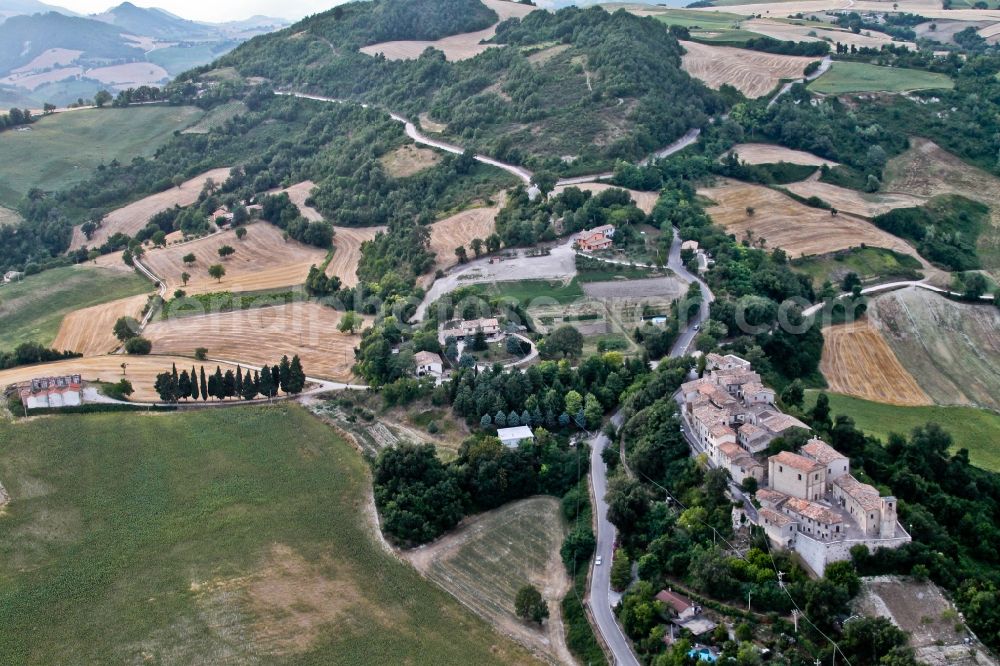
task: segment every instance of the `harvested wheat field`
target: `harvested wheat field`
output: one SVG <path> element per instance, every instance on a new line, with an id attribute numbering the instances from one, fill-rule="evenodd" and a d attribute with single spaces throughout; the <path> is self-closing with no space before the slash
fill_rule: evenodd
<path id="1" fill-rule="evenodd" d="M 885 173 L 884 191 L 929 198 L 941 194 L 958 194 L 990 206 L 990 225 L 982 230 L 977 243 L 977 251 L 984 269 L 996 279 L 1000 279 L 1000 179 L 978 168 L 968 164 L 929 140 L 912 137 L 910 150 L 889 161 Z"/>
<path id="2" fill-rule="evenodd" d="M 869 303 L 868 316 L 903 365 L 938 405 L 970 405 L 1000 411 L 1000 311 L 995 306 L 958 303 L 923 289 L 908 288 L 879 296 Z"/>
<path id="3" fill-rule="evenodd" d="M 362 243 L 372 240 L 379 233 L 387 230 L 386 226 L 370 227 L 344 227 L 334 226 L 335 233 L 334 240 L 335 251 L 326 271 L 327 276 L 340 278 L 342 285 L 352 287 L 358 285 L 357 268 L 361 259 L 361 249 Z"/>
<path id="4" fill-rule="evenodd" d="M 571 583 L 559 556 L 559 549 L 567 530 L 557 500 L 550 497 L 536 497 L 508 504 L 498 509 L 480 514 L 466 521 L 456 530 L 429 545 L 406 552 L 405 556 L 422 575 L 436 583 L 502 632 L 547 658 L 550 663 L 571 664 L 577 663 L 567 648 L 559 601 L 570 591 Z M 547 601 L 551 616 L 543 627 L 522 622 L 515 614 L 514 601 L 518 589 L 527 584 L 533 584 Z"/>
<path id="5" fill-rule="evenodd" d="M 160 400 L 153 388 L 157 374 L 169 371 L 175 362 L 179 372 L 194 365 L 205 365 L 207 371 L 221 365 L 223 372 L 236 367 L 225 363 L 207 362 L 198 362 L 190 358 L 154 355 L 146 356 L 106 355 L 67 360 L 0 371 L 0 389 L 14 383 L 25 382 L 37 377 L 80 374 L 85 382 L 114 382 L 122 378 L 121 363 L 126 363 L 125 376 L 133 384 L 134 392 L 130 399 L 135 402 L 152 402 Z"/>
<path id="6" fill-rule="evenodd" d="M 685 41 L 681 44 L 687 52 L 682 59 L 682 68 L 691 75 L 705 82 L 709 87 L 717 90 L 724 84 L 730 84 L 750 98 L 760 97 L 774 90 L 781 80 L 802 78 L 804 67 L 817 58 L 779 55 L 730 47 L 714 46 Z"/>
<path id="7" fill-rule="evenodd" d="M 866 320 L 823 328 L 824 345 L 820 368 L 829 385 L 830 391 L 854 396 L 873 401 L 904 406 L 929 405 L 934 403 L 899 361 L 879 332 Z"/>
<path id="8" fill-rule="evenodd" d="M 79 227 L 74 228 L 71 250 L 85 246 L 96 247 L 102 244 L 113 234 L 119 232 L 132 236 L 145 227 L 151 217 L 157 213 L 177 205 L 184 207 L 196 202 L 206 182 L 211 180 L 219 185 L 229 178 L 230 167 L 211 170 L 185 182 L 179 187 L 172 187 L 167 190 L 147 197 L 110 213 L 103 220 L 101 227 L 96 230 L 91 240 L 87 240 Z"/>
<path id="9" fill-rule="evenodd" d="M 361 52 L 372 56 L 381 53 L 389 60 L 417 59 L 428 47 L 442 51 L 449 61 L 469 59 L 496 45 L 488 45 L 479 43 L 494 37 L 496 30 L 496 25 L 484 30 L 454 35 L 433 41 L 390 41 L 362 47 Z M 537 8 L 533 6 L 502 0 L 482 0 L 484 4 L 496 12 L 501 22 L 510 18 L 522 18 Z"/>
<path id="10" fill-rule="evenodd" d="M 435 270 L 442 270 L 459 263 L 454 249 L 463 245 L 470 256 L 475 256 L 469 244 L 476 238 L 485 239 L 495 231 L 495 220 L 505 201 L 506 196 L 502 193 L 496 197 L 497 203 L 493 206 L 468 209 L 432 224 L 430 228 L 430 250 L 436 254 Z"/>
<path id="11" fill-rule="evenodd" d="M 113 334 L 112 329 L 118 318 L 128 316 L 140 319 L 142 311 L 148 300 L 147 295 L 139 295 L 87 308 L 77 310 L 66 315 L 62 321 L 56 337 L 51 347 L 60 351 L 69 350 L 88 356 L 104 355 L 113 352 L 120 344 Z"/>
<path id="12" fill-rule="evenodd" d="M 817 196 L 830 204 L 839 211 L 870 218 L 897 208 L 916 207 L 926 202 L 925 198 L 899 193 L 864 193 L 812 179 L 785 185 L 788 190 L 803 197 Z"/>
<path id="13" fill-rule="evenodd" d="M 287 193 L 290 199 L 299 209 L 301 215 L 309 221 L 321 221 L 324 219 L 321 213 L 317 210 L 307 205 L 306 202 L 315 187 L 314 181 L 304 181 L 283 189 L 277 189 L 267 192 L 271 194 Z"/>
<path id="14" fill-rule="evenodd" d="M 229 230 L 186 243 L 148 251 L 142 261 L 155 274 L 166 282 L 168 295 L 181 288 L 190 295 L 224 291 L 254 291 L 299 285 L 304 282 L 311 265 L 321 265 L 327 254 L 324 250 L 290 240 L 284 241 L 282 230 L 266 222 L 257 222 L 246 227 L 248 235 L 242 240 L 238 240 L 234 231 Z M 219 263 L 225 267 L 226 275 L 218 282 L 208 274 L 209 266 Z M 220 259 L 217 249 L 226 245 L 233 247 L 237 252 L 226 259 Z M 194 253 L 196 261 L 190 265 L 183 263 L 183 257 Z M 192 276 L 185 287 L 180 276 L 185 272 Z"/>
<path id="15" fill-rule="evenodd" d="M 431 167 L 440 162 L 441 156 L 433 150 L 419 147 L 413 144 L 405 144 L 394 151 L 382 157 L 379 161 L 385 168 L 389 175 L 395 178 L 404 178 L 413 175 Z"/>
<path id="16" fill-rule="evenodd" d="M 742 29 L 783 41 L 806 42 L 824 41 L 878 49 L 884 45 L 893 44 L 916 50 L 913 42 L 893 42 L 888 35 L 876 31 L 864 30 L 857 34 L 845 29 L 838 29 L 834 26 L 812 23 L 801 25 L 781 22 L 765 18 L 747 20 L 740 25 Z"/>
<path id="17" fill-rule="evenodd" d="M 826 164 L 832 167 L 839 164 L 831 160 L 827 160 L 811 153 L 787 148 L 780 145 L 756 143 L 742 143 L 734 146 L 730 151 L 737 154 L 741 162 L 752 165 L 771 164 L 782 162 L 800 165 L 813 166 L 819 166 Z"/>
<path id="18" fill-rule="evenodd" d="M 648 215 L 651 213 L 659 197 L 658 192 L 649 192 L 626 189 L 603 183 L 585 183 L 569 186 L 559 186 L 554 189 L 553 195 L 557 195 L 561 193 L 568 187 L 576 187 L 584 191 L 588 191 L 596 194 L 609 189 L 625 189 L 631 196 L 636 206 Z"/>
<path id="19" fill-rule="evenodd" d="M 740 240 L 750 237 L 755 244 L 762 238 L 766 240 L 766 248 L 782 248 L 792 257 L 823 254 L 864 244 L 893 250 L 919 258 L 915 250 L 900 239 L 879 229 L 865 220 L 846 214 L 833 215 L 828 211 L 807 206 L 770 188 L 728 179 L 719 179 L 719 185 L 698 190 L 699 194 L 712 200 L 713 204 L 706 209 L 715 222 L 724 226 Z M 747 213 L 748 206 L 754 210 L 753 216 Z"/>
<path id="20" fill-rule="evenodd" d="M 360 343 L 360 335 L 346 335 L 336 330 L 342 313 L 318 303 L 295 303 L 287 305 L 153 321 L 146 329 L 143 335 L 153 342 L 154 353 L 191 355 L 197 347 L 207 347 L 210 357 L 251 364 L 275 363 L 283 355 L 299 354 L 307 375 L 337 381 L 352 380 L 351 368 L 354 362 L 354 348 Z"/>

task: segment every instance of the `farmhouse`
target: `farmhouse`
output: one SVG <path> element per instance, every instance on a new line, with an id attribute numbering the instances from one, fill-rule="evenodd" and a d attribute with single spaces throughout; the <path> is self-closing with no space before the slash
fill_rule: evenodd
<path id="1" fill-rule="evenodd" d="M 453 337 L 460 341 L 473 336 L 480 330 L 488 337 L 496 335 L 500 333 L 500 328 L 499 321 L 495 318 L 486 318 L 482 319 L 464 320 L 450 322 L 445 324 L 442 334 L 443 338 Z"/>
<path id="2" fill-rule="evenodd" d="M 523 441 L 534 441 L 534 436 L 529 426 L 520 426 L 511 428 L 502 428 L 498 429 L 497 434 L 503 445 L 509 448 L 517 448 Z"/>
<path id="3" fill-rule="evenodd" d="M 439 355 L 431 352 L 422 351 L 414 354 L 414 359 L 416 366 L 416 374 L 418 377 L 429 376 L 440 377 L 443 373 L 443 361 Z"/>
<path id="4" fill-rule="evenodd" d="M 615 227 L 611 225 L 603 225 L 590 230 L 585 231 L 578 235 L 575 242 L 579 250 L 586 252 L 591 252 L 610 248 L 613 242 L 613 238 L 615 233 Z"/>
<path id="5" fill-rule="evenodd" d="M 759 513 L 760 523 L 771 541 L 778 546 L 793 550 L 820 576 L 828 563 L 849 559 L 852 546 L 864 545 L 873 550 L 877 548 L 897 548 L 912 540 L 897 520 L 895 497 L 882 497 L 875 487 L 859 481 L 850 473 L 849 460 L 822 440 L 814 439 L 802 447 L 800 454 L 784 451 L 768 459 L 768 487 L 758 490 L 755 496 L 762 508 Z"/>
<path id="6" fill-rule="evenodd" d="M 70 376 L 37 378 L 16 387 L 23 405 L 28 409 L 51 408 L 59 408 L 77 406 L 82 405 L 82 383 L 80 375 L 68 375 Z"/>
<path id="7" fill-rule="evenodd" d="M 671 625 L 679 628 L 686 629 L 696 636 L 706 633 L 715 629 L 716 623 L 702 615 L 704 609 L 690 599 L 669 589 L 660 591 L 654 598 L 665 605 L 672 617 Z"/>

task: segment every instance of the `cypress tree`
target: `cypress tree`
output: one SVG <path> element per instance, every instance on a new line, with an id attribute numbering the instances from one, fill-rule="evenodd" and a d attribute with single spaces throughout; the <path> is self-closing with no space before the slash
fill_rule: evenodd
<path id="1" fill-rule="evenodd" d="M 241 390 L 240 393 L 241 397 L 245 400 L 252 400 L 257 396 L 257 391 L 253 379 L 248 371 Z"/>
<path id="2" fill-rule="evenodd" d="M 191 388 L 191 382 L 186 370 L 181 372 L 177 384 L 177 392 L 178 398 L 182 398 L 186 399 L 190 396 Z"/>
<path id="3" fill-rule="evenodd" d="M 199 396 L 199 391 L 198 378 L 195 367 L 192 366 L 190 377 L 191 381 L 190 392 L 190 396 L 193 400 L 197 400 Z"/>
<path id="4" fill-rule="evenodd" d="M 289 392 L 295 394 L 301 393 L 305 385 L 306 380 L 304 370 L 302 366 L 301 361 L 298 355 L 294 355 L 290 364 L 290 371 Z"/>
<path id="5" fill-rule="evenodd" d="M 172 380 L 175 386 L 179 385 L 179 377 L 178 372 L 176 367 L 176 363 L 172 363 Z"/>
<path id="6" fill-rule="evenodd" d="M 213 379 L 215 384 L 215 390 L 213 395 L 220 400 L 224 400 L 226 396 L 225 387 L 222 371 L 220 366 L 216 366 L 218 367 L 213 375 Z"/>
<path id="7" fill-rule="evenodd" d="M 236 394 L 236 380 L 233 371 L 231 370 L 227 370 L 223 378 L 223 393 L 225 398 L 234 397 Z"/>
<path id="8" fill-rule="evenodd" d="M 214 374 L 210 374 L 212 375 L 208 375 L 207 387 L 209 396 L 216 398 L 218 397 L 219 389 L 219 382 Z"/>
<path id="9" fill-rule="evenodd" d="M 208 390 L 208 386 L 206 380 L 206 374 L 203 366 L 201 366 L 200 373 L 200 392 L 202 401 L 207 400 L 209 394 Z"/>
<path id="10" fill-rule="evenodd" d="M 238 364 L 235 379 L 235 395 L 242 396 L 243 388 L 243 380 L 242 369 Z"/>
<path id="11" fill-rule="evenodd" d="M 261 383 L 260 372 L 257 370 L 254 371 L 253 383 L 256 394 L 261 394 Z"/>
<path id="12" fill-rule="evenodd" d="M 290 363 L 287 355 L 284 355 L 280 361 L 279 372 L 279 381 L 281 389 L 287 394 L 293 392 L 290 390 L 291 384 L 291 372 Z"/>
<path id="13" fill-rule="evenodd" d="M 265 365 L 260 374 L 260 393 L 269 398 L 273 396 L 273 387 L 271 371 L 269 367 Z"/>
<path id="14" fill-rule="evenodd" d="M 280 385 L 280 369 L 279 365 L 274 365 L 271 369 L 271 374 L 273 393 L 274 396 L 277 396 L 279 391 Z"/>

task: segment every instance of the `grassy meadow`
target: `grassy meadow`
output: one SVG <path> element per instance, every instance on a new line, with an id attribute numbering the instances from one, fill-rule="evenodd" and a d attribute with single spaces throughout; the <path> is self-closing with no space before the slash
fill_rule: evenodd
<path id="1" fill-rule="evenodd" d="M 685 27 L 691 30 L 720 31 L 736 30 L 740 21 L 745 20 L 747 16 L 732 13 L 709 11 L 701 11 L 686 9 L 671 9 L 657 8 L 654 18 L 669 25 L 677 25 Z"/>
<path id="2" fill-rule="evenodd" d="M 33 341 L 47 346 L 54 340 L 65 315 L 76 310 L 152 291 L 151 283 L 137 274 L 89 266 L 71 266 L 49 270 L 0 287 L 0 319 L 4 323 L 0 330 L 0 350 L 10 349 L 23 342 Z"/>
<path id="3" fill-rule="evenodd" d="M 837 286 L 848 273 L 854 272 L 866 283 L 899 279 L 919 279 L 921 264 L 914 257 L 883 248 L 859 247 L 843 252 L 792 260 L 791 265 L 795 271 L 808 275 L 812 279 L 814 287 L 820 288 L 825 280 L 829 280 Z"/>
<path id="4" fill-rule="evenodd" d="M 0 522 L 0 662 L 23 664 L 82 663 L 204 663 L 399 664 L 407 663 L 464 664 L 533 663 L 526 651 L 499 635 L 448 595 L 378 545 L 367 517 L 369 485 L 364 459 L 332 430 L 294 404 L 157 415 L 114 414 L 47 418 L 13 424 L 0 422 L 0 479 L 13 498 Z"/>
<path id="5" fill-rule="evenodd" d="M 956 449 L 965 448 L 969 450 L 972 463 L 985 469 L 1000 472 L 1000 415 L 991 411 L 970 407 L 929 406 L 909 407 L 894 406 L 828 392 L 832 415 L 849 415 L 859 428 L 869 434 L 885 440 L 891 432 L 908 435 L 913 429 L 935 421 L 952 435 Z M 812 409 L 818 391 L 807 391 L 806 404 L 807 409 Z"/>
<path id="6" fill-rule="evenodd" d="M 943 74 L 910 69 L 883 67 L 864 63 L 842 62 L 835 62 L 827 72 L 809 84 L 810 91 L 826 94 L 836 94 L 885 91 L 890 92 L 899 92 L 930 89 L 951 89 L 954 85 L 953 81 Z"/>
<path id="7" fill-rule="evenodd" d="M 147 106 L 121 109 L 82 110 L 57 114 L 39 119 L 29 131 L 0 133 L 0 205 L 15 206 L 34 186 L 46 191 L 54 191 L 84 180 L 99 164 L 117 160 L 126 163 L 139 156 L 151 157 L 159 146 L 168 140 L 175 130 L 181 130 L 196 122 L 204 113 L 195 107 Z M 26 168 L 25 159 L 30 155 L 30 168 Z"/>
<path id="8" fill-rule="evenodd" d="M 519 303 L 526 306 L 540 299 L 550 299 L 560 304 L 568 304 L 583 298 L 585 294 L 576 278 L 567 283 L 549 280 L 529 280 L 488 283 L 472 285 L 477 293 L 485 298 L 502 297 L 514 299 Z"/>

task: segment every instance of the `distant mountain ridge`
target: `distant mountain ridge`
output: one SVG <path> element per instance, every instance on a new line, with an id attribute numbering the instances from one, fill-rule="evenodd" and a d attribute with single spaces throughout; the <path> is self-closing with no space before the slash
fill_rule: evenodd
<path id="1" fill-rule="evenodd" d="M 180 18 L 158 8 L 141 8 L 129 2 L 125 2 L 100 14 L 92 15 L 92 19 L 115 26 L 131 34 L 166 40 L 189 40 L 213 38 L 218 36 L 218 31 L 208 25 Z"/>
<path id="2" fill-rule="evenodd" d="M 79 16 L 81 15 L 64 8 L 44 3 L 39 0 L 0 0 L 0 22 L 12 16 L 27 15 L 38 13 L 46 13 L 54 11 L 67 16 Z"/>

